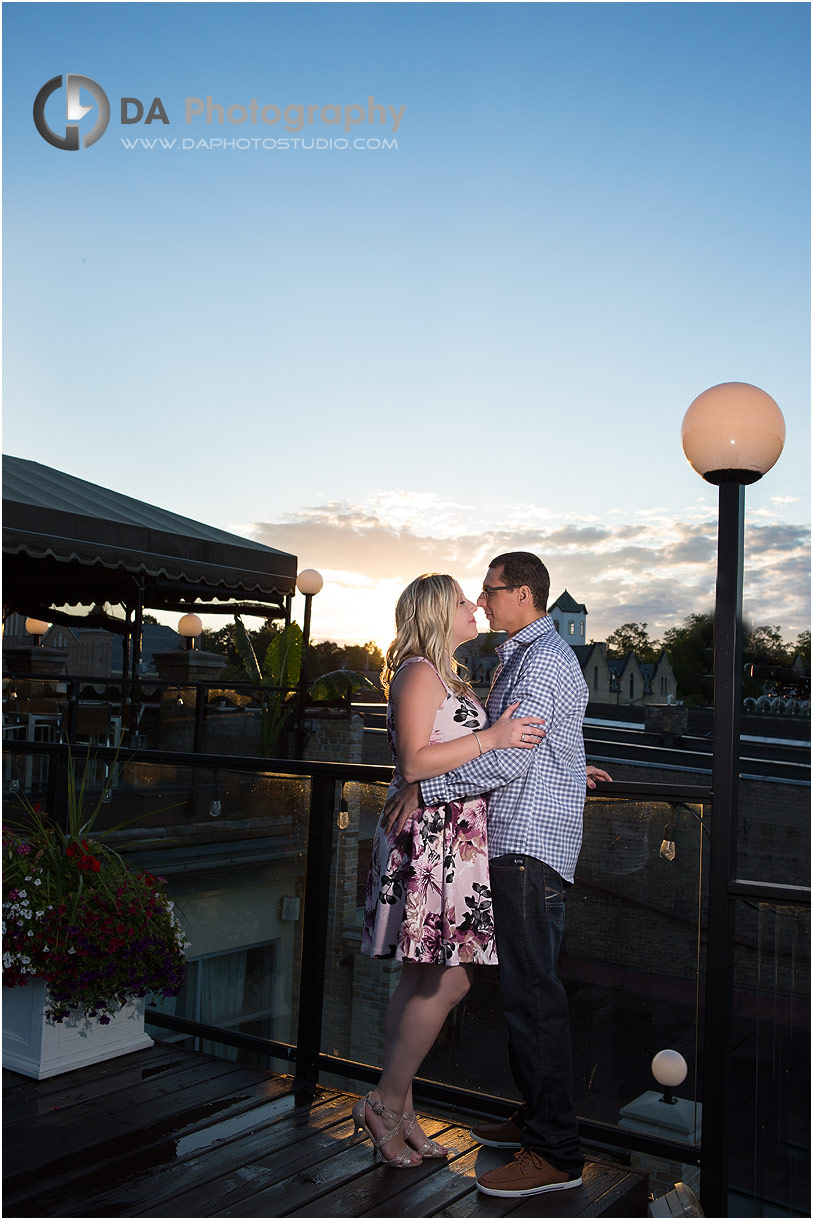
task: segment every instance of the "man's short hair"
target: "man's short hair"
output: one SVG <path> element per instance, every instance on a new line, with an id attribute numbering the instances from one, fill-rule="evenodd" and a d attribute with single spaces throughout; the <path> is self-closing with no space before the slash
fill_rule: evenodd
<path id="1" fill-rule="evenodd" d="M 550 578 L 547 568 L 536 555 L 526 552 L 508 552 L 493 558 L 489 566 L 493 569 L 502 566 L 505 585 L 528 586 L 532 593 L 534 607 L 542 612 L 546 613 L 550 587 Z"/>

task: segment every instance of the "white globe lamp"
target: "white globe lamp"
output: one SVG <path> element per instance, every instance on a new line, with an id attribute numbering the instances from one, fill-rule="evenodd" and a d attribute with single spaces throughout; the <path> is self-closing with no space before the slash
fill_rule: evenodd
<path id="1" fill-rule="evenodd" d="M 39 645 L 42 638 L 50 628 L 50 624 L 44 621 L 29 617 L 25 621 L 25 631 L 35 638 L 35 644 Z"/>
<path id="2" fill-rule="evenodd" d="M 185 641 L 185 645 L 188 650 L 194 648 L 196 639 L 202 634 L 203 626 L 202 620 L 195 613 L 186 613 L 179 621 L 177 627 L 178 633 Z"/>
<path id="3" fill-rule="evenodd" d="M 311 568 L 302 570 L 298 575 L 296 582 L 297 589 L 303 594 L 307 596 L 313 596 L 319 593 L 323 586 L 324 582 L 322 575 L 316 570 Z"/>
<path id="4" fill-rule="evenodd" d="M 670 1049 L 666 1049 L 657 1053 L 653 1058 L 651 1064 L 651 1070 L 655 1080 L 664 1088 L 664 1094 L 661 1100 L 670 1104 L 676 1104 L 676 1100 L 671 1091 L 680 1085 L 686 1079 L 688 1068 L 685 1058 L 677 1051 Z"/>
<path id="5" fill-rule="evenodd" d="M 772 397 L 754 385 L 741 382 L 728 382 L 711 387 L 696 397 L 690 405 L 683 419 L 681 433 L 684 453 L 692 467 L 707 481 L 717 485 L 730 482 L 744 484 L 756 482 L 773 467 L 781 454 L 785 440 L 785 424 L 782 412 Z"/>

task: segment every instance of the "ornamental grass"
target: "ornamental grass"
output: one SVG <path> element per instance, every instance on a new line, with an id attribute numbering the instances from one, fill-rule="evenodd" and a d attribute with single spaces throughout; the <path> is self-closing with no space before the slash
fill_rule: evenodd
<path id="1" fill-rule="evenodd" d="M 133 867 L 101 841 L 106 831 L 93 836 L 93 827 L 111 782 L 109 778 L 92 807 L 87 791 L 89 760 L 78 786 L 73 767 L 69 765 L 67 831 L 55 823 L 46 812 L 23 796 L 21 822 L 3 830 L 4 879 L 3 920 L 3 984 L 10 987 L 26 985 L 32 977 L 47 984 L 45 1017 L 54 1023 L 81 1013 L 107 1025 L 119 1007 L 138 997 L 178 995 L 184 982 L 186 938 L 165 889 L 165 879 Z"/>

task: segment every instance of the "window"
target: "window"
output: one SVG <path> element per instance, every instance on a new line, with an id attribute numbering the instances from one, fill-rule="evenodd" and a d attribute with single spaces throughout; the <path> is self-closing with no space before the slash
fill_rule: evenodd
<path id="1" fill-rule="evenodd" d="M 272 1038 L 278 1034 L 274 998 L 277 975 L 278 940 L 254 946 L 188 959 L 184 986 L 176 998 L 161 998 L 156 1004 L 159 1009 L 211 1025 Z M 218 1047 L 218 1057 L 238 1059 L 237 1048 Z M 209 1043 L 195 1038 L 195 1049 L 209 1050 Z M 179 1041 L 186 1039 L 188 1035 L 177 1035 L 166 1040 Z M 240 1052 L 241 1061 L 245 1060 L 244 1052 Z"/>
<path id="2" fill-rule="evenodd" d="M 575 635 L 575 624 L 573 620 L 568 621 L 568 634 L 571 636 Z"/>
<path id="3" fill-rule="evenodd" d="M 598 692 L 599 686 L 599 673 L 598 666 L 596 665 L 593 672 L 593 682 L 594 690 Z"/>
<path id="4" fill-rule="evenodd" d="M 634 698 L 634 674 L 630 673 L 629 692 L 630 699 Z"/>
<path id="5" fill-rule="evenodd" d="M 666 676 L 661 676 L 660 681 L 660 694 L 667 694 L 667 687 L 668 685 Z"/>
<path id="6" fill-rule="evenodd" d="M 585 624 L 583 620 L 580 623 L 580 635 L 583 639 L 585 635 Z"/>

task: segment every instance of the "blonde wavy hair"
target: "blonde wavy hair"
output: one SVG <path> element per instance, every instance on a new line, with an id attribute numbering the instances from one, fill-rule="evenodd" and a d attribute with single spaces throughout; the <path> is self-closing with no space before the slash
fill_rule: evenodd
<path id="1" fill-rule="evenodd" d="M 460 675 L 460 668 L 451 653 L 452 629 L 461 594 L 460 587 L 452 577 L 446 574 L 428 573 L 418 577 L 409 584 L 399 597 L 395 611 L 396 635 L 387 650 L 381 680 L 385 695 L 389 696 L 389 687 L 396 672 L 406 659 L 421 657 L 431 662 L 441 677 L 456 694 L 471 695 L 471 689 Z"/>

